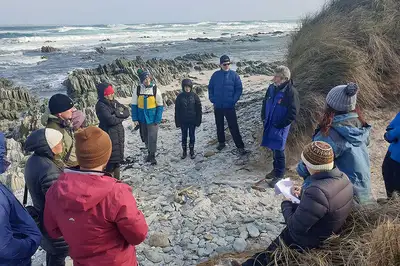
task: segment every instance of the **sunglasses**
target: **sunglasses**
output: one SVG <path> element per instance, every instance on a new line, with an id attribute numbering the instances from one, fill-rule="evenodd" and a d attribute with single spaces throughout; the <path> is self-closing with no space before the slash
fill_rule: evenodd
<path id="1" fill-rule="evenodd" d="M 223 66 L 228 66 L 232 63 L 224 63 Z"/>

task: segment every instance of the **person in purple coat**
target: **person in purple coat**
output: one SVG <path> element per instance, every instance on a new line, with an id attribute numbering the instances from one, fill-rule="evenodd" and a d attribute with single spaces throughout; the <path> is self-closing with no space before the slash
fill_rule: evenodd
<path id="1" fill-rule="evenodd" d="M 273 153 L 273 170 L 266 175 L 265 179 L 273 179 L 269 182 L 269 186 L 273 188 L 277 182 L 284 177 L 286 165 L 285 154 L 285 147 L 291 124 L 295 120 L 299 110 L 299 100 L 298 93 L 292 83 L 290 70 L 285 66 L 278 66 L 275 71 L 273 82 L 268 88 L 263 103 L 261 116 L 264 126 L 264 131 L 261 146 L 271 149 Z"/>

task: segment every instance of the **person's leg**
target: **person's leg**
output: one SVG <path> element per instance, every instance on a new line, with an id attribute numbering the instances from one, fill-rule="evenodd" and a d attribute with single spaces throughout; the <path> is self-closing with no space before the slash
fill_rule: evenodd
<path id="1" fill-rule="evenodd" d="M 181 158 L 184 159 L 187 157 L 187 142 L 188 130 L 188 126 L 187 124 L 183 124 L 181 125 L 182 139 L 182 154 Z"/>
<path id="2" fill-rule="evenodd" d="M 391 154 L 388 151 L 383 162 L 382 167 L 382 172 L 386 190 L 388 199 L 392 197 L 394 192 L 400 193 L 400 179 L 398 178 L 398 174 L 400 174 L 400 163 L 397 162 L 390 158 Z"/>
<path id="3" fill-rule="evenodd" d="M 284 177 L 286 165 L 285 155 L 285 151 L 283 150 L 273 150 L 273 163 L 275 175 L 275 177 L 282 178 Z"/>
<path id="4" fill-rule="evenodd" d="M 189 136 L 190 140 L 189 145 L 191 159 L 194 159 L 195 157 L 194 149 L 195 141 L 195 134 L 196 126 L 194 125 L 190 125 L 189 128 Z"/>
<path id="5" fill-rule="evenodd" d="M 140 129 L 142 141 L 144 142 L 147 149 L 148 149 L 148 129 L 146 128 L 149 126 L 145 123 L 140 123 Z"/>
<path id="6" fill-rule="evenodd" d="M 105 172 L 106 172 L 114 176 L 115 164 L 116 163 L 109 163 L 111 162 L 107 163 L 105 170 Z"/>
<path id="7" fill-rule="evenodd" d="M 239 128 L 237 121 L 237 117 L 236 112 L 234 108 L 230 108 L 232 109 L 225 109 L 225 116 L 227 120 L 228 126 L 231 133 L 233 139 L 237 148 L 242 149 L 244 148 L 244 144 L 242 140 L 242 137 L 240 133 Z"/>
<path id="8" fill-rule="evenodd" d="M 120 164 L 115 164 L 114 172 L 112 173 L 114 173 L 113 176 L 115 179 L 120 180 Z"/>
<path id="9" fill-rule="evenodd" d="M 148 133 L 148 141 L 149 153 L 151 156 L 150 161 L 153 165 L 158 163 L 157 162 L 155 159 L 155 156 L 157 148 L 158 127 L 158 125 L 156 124 L 150 124 L 152 125 L 147 125 Z"/>
<path id="10" fill-rule="evenodd" d="M 224 109 L 215 108 L 214 110 L 216 126 L 217 130 L 217 134 L 218 142 L 221 143 L 225 143 L 225 139 L 224 124 Z"/>
<path id="11" fill-rule="evenodd" d="M 67 256 L 66 254 L 49 254 L 47 251 L 46 254 L 46 266 L 64 266 L 66 265 L 65 260 Z"/>
<path id="12" fill-rule="evenodd" d="M 141 122 L 139 122 L 139 129 L 140 137 L 143 143 L 146 143 L 145 139 L 145 135 L 143 131 L 143 127 Z"/>

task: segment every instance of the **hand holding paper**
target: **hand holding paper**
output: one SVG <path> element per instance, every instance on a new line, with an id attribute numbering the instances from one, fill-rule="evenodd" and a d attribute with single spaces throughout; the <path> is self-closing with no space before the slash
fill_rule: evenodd
<path id="1" fill-rule="evenodd" d="M 288 199 L 295 203 L 299 204 L 300 202 L 300 200 L 291 193 L 292 188 L 293 186 L 293 182 L 288 178 L 286 178 L 276 183 L 275 188 L 275 194 L 277 195 L 282 194 Z"/>

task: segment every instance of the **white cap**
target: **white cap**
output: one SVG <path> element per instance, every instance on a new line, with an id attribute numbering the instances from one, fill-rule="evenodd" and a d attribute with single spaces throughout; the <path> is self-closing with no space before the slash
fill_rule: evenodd
<path id="1" fill-rule="evenodd" d="M 45 131 L 45 137 L 46 141 L 50 148 L 51 149 L 52 149 L 62 141 L 63 137 L 62 133 L 54 129 L 48 128 L 46 128 Z"/>

